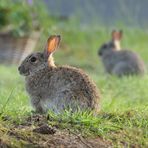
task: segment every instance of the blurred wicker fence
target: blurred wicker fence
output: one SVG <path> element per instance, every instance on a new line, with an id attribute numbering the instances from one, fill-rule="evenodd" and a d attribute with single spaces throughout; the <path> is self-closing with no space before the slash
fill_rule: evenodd
<path id="1" fill-rule="evenodd" d="M 13 37 L 8 34 L 0 34 L 0 64 L 17 64 L 17 65 L 29 54 L 33 51 L 38 41 L 40 36 L 40 32 L 34 32 L 29 35 L 31 36 L 25 37 L 21 37 L 17 38 Z"/>

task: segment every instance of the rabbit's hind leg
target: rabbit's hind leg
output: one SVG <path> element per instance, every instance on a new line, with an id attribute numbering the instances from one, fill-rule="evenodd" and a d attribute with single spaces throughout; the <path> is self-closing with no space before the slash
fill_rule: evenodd
<path id="1" fill-rule="evenodd" d="M 116 76 L 122 77 L 124 75 L 132 75 L 134 73 L 133 69 L 128 63 L 124 62 L 121 62 L 119 63 L 113 68 L 112 73 L 114 75 L 118 75 Z"/>

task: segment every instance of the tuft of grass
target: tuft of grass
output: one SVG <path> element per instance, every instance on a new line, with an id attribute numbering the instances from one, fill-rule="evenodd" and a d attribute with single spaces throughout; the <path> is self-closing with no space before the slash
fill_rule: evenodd
<path id="1" fill-rule="evenodd" d="M 134 145 L 141 146 L 146 146 L 148 143 L 147 144 L 148 133 L 146 129 L 148 128 L 148 114 L 145 112 L 148 112 L 148 108 L 147 110 L 143 109 L 144 110 L 129 110 L 125 112 L 116 112 L 108 113 L 102 112 L 97 116 L 94 117 L 93 115 L 87 112 L 80 112 L 71 114 L 71 112 L 65 112 L 62 114 L 56 115 L 50 112 L 49 115 L 49 123 L 50 125 L 58 127 L 62 129 L 67 129 L 78 134 L 82 133 L 81 134 L 85 137 L 90 136 L 99 136 L 111 141 L 116 145 L 121 144 L 119 145 L 125 144 L 130 146 Z"/>

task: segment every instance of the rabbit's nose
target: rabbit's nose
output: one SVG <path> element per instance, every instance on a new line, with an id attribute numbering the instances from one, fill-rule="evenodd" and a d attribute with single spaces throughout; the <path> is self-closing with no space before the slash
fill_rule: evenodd
<path id="1" fill-rule="evenodd" d="M 98 51 L 98 55 L 101 56 L 102 54 L 102 52 L 100 51 Z"/>
<path id="2" fill-rule="evenodd" d="M 102 54 L 102 52 L 97 53 L 99 54 L 100 57 Z"/>
<path id="3" fill-rule="evenodd" d="M 18 69 L 19 72 L 21 70 L 21 66 L 19 66 Z"/>
<path id="4" fill-rule="evenodd" d="M 19 66 L 18 69 L 18 71 L 22 72 L 21 71 L 23 72 L 25 68 L 23 67 L 25 66 Z"/>

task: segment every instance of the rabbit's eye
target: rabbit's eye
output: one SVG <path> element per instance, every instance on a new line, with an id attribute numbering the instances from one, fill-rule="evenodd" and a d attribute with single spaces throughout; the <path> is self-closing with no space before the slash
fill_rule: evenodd
<path id="1" fill-rule="evenodd" d="M 35 57 L 31 57 L 30 61 L 33 63 L 37 61 L 37 58 Z"/>

